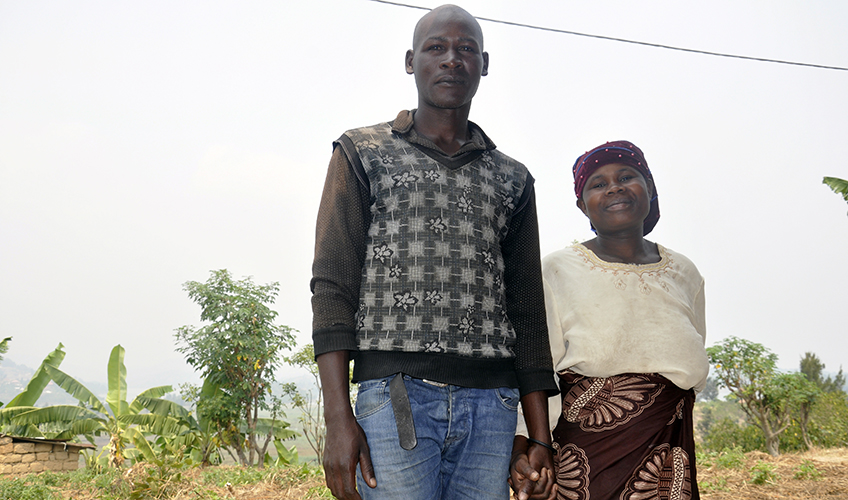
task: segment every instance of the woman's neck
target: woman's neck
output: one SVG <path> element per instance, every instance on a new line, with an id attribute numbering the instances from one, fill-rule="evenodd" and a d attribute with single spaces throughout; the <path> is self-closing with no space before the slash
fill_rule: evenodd
<path id="1" fill-rule="evenodd" d="M 661 258 L 656 244 L 644 239 L 641 235 L 637 237 L 614 237 L 599 235 L 595 238 L 582 243 L 602 260 L 609 262 L 632 264 L 650 264 L 660 262 Z"/>

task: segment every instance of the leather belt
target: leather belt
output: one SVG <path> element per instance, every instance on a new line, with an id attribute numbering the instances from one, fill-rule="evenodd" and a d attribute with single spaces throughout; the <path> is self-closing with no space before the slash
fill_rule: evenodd
<path id="1" fill-rule="evenodd" d="M 398 432 L 399 441 L 402 448 L 406 450 L 412 450 L 417 444 L 417 439 L 412 414 L 410 403 L 402 373 L 398 373 L 389 384 L 390 394 L 393 410 Z"/>

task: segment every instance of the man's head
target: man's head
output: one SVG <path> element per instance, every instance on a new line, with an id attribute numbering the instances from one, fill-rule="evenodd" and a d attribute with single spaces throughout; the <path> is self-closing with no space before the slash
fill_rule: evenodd
<path id="1" fill-rule="evenodd" d="M 488 71 L 488 54 L 483 51 L 483 37 L 481 28 L 475 19 L 466 11 L 454 5 L 445 5 L 432 10 L 421 18 L 416 26 L 413 39 L 413 48 L 407 52 L 405 60 L 407 73 L 414 74 L 419 96 L 419 108 L 430 107 L 441 109 L 455 109 L 470 105 L 472 99 L 476 93 L 481 76 L 485 76 Z"/>

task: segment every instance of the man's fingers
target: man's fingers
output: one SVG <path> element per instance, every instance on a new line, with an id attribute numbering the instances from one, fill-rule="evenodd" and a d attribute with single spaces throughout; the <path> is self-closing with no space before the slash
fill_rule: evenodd
<path id="1" fill-rule="evenodd" d="M 376 488 L 377 483 L 372 463 L 370 457 L 370 450 L 366 445 L 365 449 L 360 452 L 360 459 L 359 463 L 363 478 L 370 488 Z"/>
<path id="2" fill-rule="evenodd" d="M 515 467 L 517 472 L 534 482 L 539 480 L 541 476 L 540 477 L 539 471 L 532 467 L 528 460 L 523 457 L 516 461 Z"/>

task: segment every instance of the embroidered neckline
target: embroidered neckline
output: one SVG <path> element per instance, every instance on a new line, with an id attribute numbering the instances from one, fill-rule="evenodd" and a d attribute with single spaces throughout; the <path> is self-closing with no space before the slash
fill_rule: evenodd
<path id="1" fill-rule="evenodd" d="M 635 273 L 639 275 L 646 273 L 656 272 L 664 269 L 669 266 L 671 259 L 666 249 L 661 244 L 656 244 L 661 258 L 659 262 L 647 264 L 635 264 L 608 262 L 601 259 L 591 250 L 581 243 L 575 243 L 572 247 L 576 252 L 580 253 L 594 266 L 613 271 L 626 271 Z"/>

